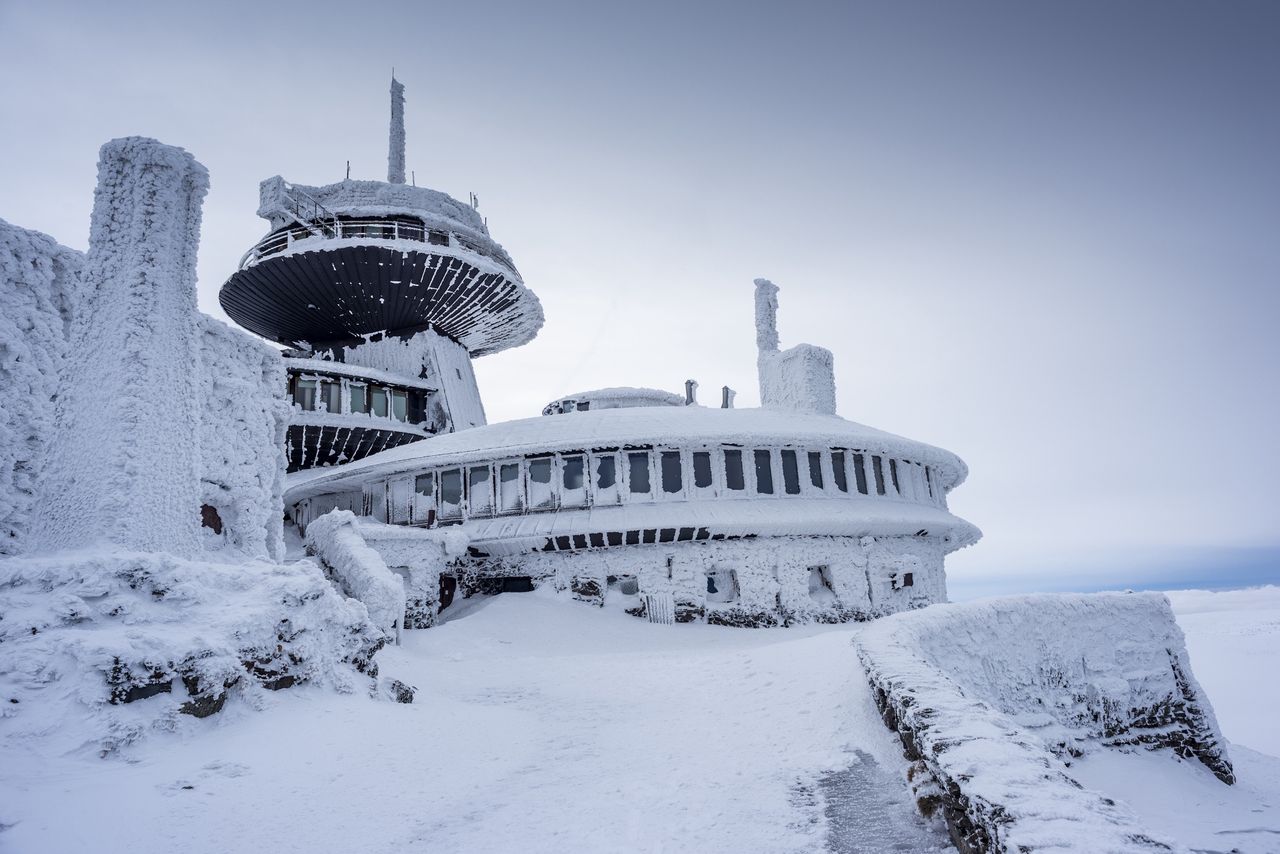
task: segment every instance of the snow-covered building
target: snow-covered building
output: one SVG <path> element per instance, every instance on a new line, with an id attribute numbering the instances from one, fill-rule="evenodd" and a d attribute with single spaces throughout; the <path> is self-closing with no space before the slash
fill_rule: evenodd
<path id="1" fill-rule="evenodd" d="M 979 538 L 978 529 L 948 512 L 946 496 L 966 477 L 965 463 L 949 452 L 836 417 L 831 351 L 805 344 L 778 350 L 776 285 L 757 279 L 755 295 L 762 409 L 735 409 L 727 387 L 717 407 L 698 406 L 692 380 L 683 395 L 648 389 L 613 388 L 560 396 L 539 417 L 487 426 L 469 359 L 528 342 L 542 326 L 541 306 L 473 208 L 436 191 L 403 184 L 403 91 L 394 80 L 389 182 L 347 181 L 324 187 L 301 187 L 274 177 L 263 183 L 260 212 L 273 227 L 221 290 L 226 312 L 250 330 L 297 349 L 287 352 L 294 413 L 289 432 L 287 504 L 300 527 L 335 509 L 422 534 L 424 549 L 438 549 L 434 529 L 457 527 L 471 545 L 439 579 L 439 606 L 447 605 L 456 589 L 516 590 L 548 582 L 596 603 L 616 596 L 633 612 L 654 619 L 757 625 L 794 620 L 863 618 L 945 600 L 944 555 Z"/>

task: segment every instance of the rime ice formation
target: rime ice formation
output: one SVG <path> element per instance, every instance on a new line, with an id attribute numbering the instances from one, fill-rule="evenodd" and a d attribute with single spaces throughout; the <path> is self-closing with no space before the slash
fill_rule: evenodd
<path id="1" fill-rule="evenodd" d="M 0 555 L 22 552 L 40 472 L 45 463 L 45 449 L 54 425 L 54 399 L 74 309 L 83 254 L 60 245 L 44 234 L 19 228 L 0 219 L 0 387 L 5 391 L 0 397 Z"/>
<path id="2" fill-rule="evenodd" d="M 405 184 L 405 136 L 404 113 L 404 86 L 392 77 L 391 85 L 391 117 L 389 139 L 388 172 L 388 182 L 392 184 Z"/>
<path id="3" fill-rule="evenodd" d="M 1225 783 L 1235 780 L 1212 709 L 1192 674 L 1181 630 L 1162 594 L 1028 595 L 939 607 L 883 619 L 860 634 L 855 643 L 887 725 L 898 732 L 919 773 L 912 777 L 919 800 L 942 812 L 963 851 L 1071 850 L 1145 852 L 1170 849 L 1143 829 L 1127 809 L 1077 783 L 1062 760 L 1103 749 L 1171 748 L 1181 756 L 1200 760 Z"/>
<path id="4" fill-rule="evenodd" d="M 385 632 L 395 636 L 404 623 L 406 597 L 403 581 L 390 571 L 378 552 L 368 546 L 362 536 L 354 514 L 344 511 L 335 511 L 317 520 L 306 529 L 306 542 L 308 549 L 319 557 L 335 576 L 346 594 L 363 603 L 368 609 L 371 621 Z"/>
<path id="5" fill-rule="evenodd" d="M 756 293 L 755 297 L 759 379 L 761 403 L 763 407 L 831 415 L 836 413 L 834 374 L 834 357 L 829 350 L 809 344 L 800 344 L 785 351 L 780 351 L 777 329 L 778 287 L 767 279 L 755 279 Z"/>
<path id="6" fill-rule="evenodd" d="M 183 150 L 133 136 L 103 145 L 82 288 L 85 304 L 73 324 L 57 408 L 57 419 L 34 529 L 33 543 L 43 549 L 82 547 L 106 541 L 127 549 L 191 555 L 198 551 L 200 518 L 199 408 L 191 405 L 201 389 L 199 354 L 200 337 L 195 286 L 195 257 L 199 234 L 201 203 L 208 186 L 207 171 Z"/>

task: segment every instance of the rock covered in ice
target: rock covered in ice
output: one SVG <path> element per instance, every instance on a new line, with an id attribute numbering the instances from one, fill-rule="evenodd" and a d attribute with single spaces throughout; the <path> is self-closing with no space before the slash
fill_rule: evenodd
<path id="1" fill-rule="evenodd" d="M 54 403 L 59 373 L 65 356 L 67 335 L 72 321 L 83 254 L 59 244 L 45 234 L 20 228 L 0 219 L 0 389 L 4 390 L 0 397 L 0 555 L 20 553 L 23 547 L 46 447 L 54 429 Z"/>

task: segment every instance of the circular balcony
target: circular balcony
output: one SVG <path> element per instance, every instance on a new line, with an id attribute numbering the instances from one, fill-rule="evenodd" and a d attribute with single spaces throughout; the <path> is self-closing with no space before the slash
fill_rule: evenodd
<path id="1" fill-rule="evenodd" d="M 390 216 L 374 218 L 337 217 L 281 228 L 264 238 L 242 258 L 237 272 L 221 287 L 220 304 L 233 320 L 256 334 L 283 344 L 329 345 L 353 342 L 377 332 L 414 332 L 428 327 L 461 343 L 473 357 L 528 343 L 541 327 L 544 318 L 539 300 L 523 283 L 509 257 L 492 241 L 454 230 L 432 227 L 415 218 Z"/>

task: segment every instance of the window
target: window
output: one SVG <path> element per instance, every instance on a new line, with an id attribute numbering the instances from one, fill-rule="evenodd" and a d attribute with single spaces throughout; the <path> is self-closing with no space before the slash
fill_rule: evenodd
<path id="1" fill-rule="evenodd" d="M 415 482 L 415 490 L 421 495 L 430 497 L 434 495 L 434 473 L 426 473 L 416 477 Z"/>
<path id="2" fill-rule="evenodd" d="M 934 488 L 932 475 L 930 467 L 925 467 L 925 473 L 929 496 L 936 499 Z"/>
<path id="3" fill-rule="evenodd" d="M 612 452 L 593 456 L 595 491 L 594 500 L 597 505 L 617 504 L 620 499 L 617 474 L 617 457 Z"/>
<path id="4" fill-rule="evenodd" d="M 882 460 L 880 456 L 872 456 L 873 471 L 876 489 L 878 495 L 885 495 L 886 491 L 883 471 Z"/>
<path id="5" fill-rule="evenodd" d="M 902 581 L 902 587 L 912 587 L 914 584 L 914 577 L 912 572 L 907 572 L 903 574 Z"/>
<path id="6" fill-rule="evenodd" d="M 314 411 L 316 407 L 316 400 L 317 384 L 316 380 L 311 380 L 297 379 L 295 385 L 293 399 L 295 404 L 305 411 Z"/>
<path id="7" fill-rule="evenodd" d="M 407 393 L 403 390 L 391 390 L 392 416 L 395 420 L 403 422 L 407 421 Z"/>
<path id="8" fill-rule="evenodd" d="M 440 492 L 441 516 L 448 518 L 456 518 L 461 516 L 463 487 L 461 469 L 449 469 L 440 473 Z"/>
<path id="9" fill-rule="evenodd" d="M 523 498 L 520 481 L 520 468 L 519 463 L 505 463 L 500 466 L 499 473 L 499 489 L 500 509 L 504 512 L 510 512 L 522 509 L 523 503 Z"/>
<path id="10" fill-rule="evenodd" d="M 372 402 L 372 413 L 375 417 L 384 418 L 388 417 L 388 391 L 385 387 L 371 386 L 370 390 Z"/>
<path id="11" fill-rule="evenodd" d="M 586 495 L 584 469 L 584 459 L 582 455 L 563 456 L 561 469 L 562 489 L 562 505 L 567 506 L 582 506 L 586 504 Z"/>
<path id="12" fill-rule="evenodd" d="M 781 456 L 785 493 L 793 495 L 798 494 L 800 489 L 797 453 L 793 450 L 781 450 Z"/>
<path id="13" fill-rule="evenodd" d="M 469 513 L 473 515 L 478 514 L 488 515 L 492 511 L 493 505 L 493 489 L 490 468 L 487 464 L 470 467 L 468 473 L 468 499 Z"/>
<path id="14" fill-rule="evenodd" d="M 319 383 L 319 401 L 324 404 L 325 411 L 332 413 L 341 413 L 341 404 L 340 399 L 341 387 L 340 382 L 331 380 L 321 380 Z"/>
<path id="15" fill-rule="evenodd" d="M 725 449 L 724 454 L 725 484 L 728 490 L 740 491 L 745 489 L 745 483 L 743 466 L 742 451 L 737 449 Z"/>
<path id="16" fill-rule="evenodd" d="M 862 494 L 868 494 L 868 487 L 864 463 L 864 454 L 855 453 L 853 456 L 854 470 L 858 492 Z"/>
<path id="17" fill-rule="evenodd" d="M 895 492 L 901 495 L 902 491 L 901 485 L 898 476 L 898 468 L 896 459 L 890 459 L 889 464 L 892 482 Z"/>
<path id="18" fill-rule="evenodd" d="M 360 384 L 353 383 L 349 386 L 350 390 L 350 412 L 358 414 L 367 414 L 370 410 L 369 391 L 368 386 L 362 383 Z"/>
<path id="19" fill-rule="evenodd" d="M 679 493 L 683 490 L 682 481 L 681 455 L 679 451 L 663 451 L 660 457 L 662 488 L 664 493 L 669 494 Z"/>
<path id="20" fill-rule="evenodd" d="M 528 466 L 529 486 L 529 505 L 531 509 L 547 508 L 553 505 L 554 497 L 551 483 L 552 473 L 552 459 L 548 457 L 530 459 Z"/>
<path id="21" fill-rule="evenodd" d="M 808 452 L 809 477 L 812 486 L 820 490 L 823 489 L 822 456 L 821 452 Z"/>
<path id="22" fill-rule="evenodd" d="M 771 454 L 769 450 L 754 450 L 754 458 L 756 478 L 756 490 L 762 494 L 770 494 L 774 492 L 771 464 Z"/>
<path id="23" fill-rule="evenodd" d="M 738 597 L 738 587 L 735 570 L 729 569 L 720 569 L 716 568 L 706 573 L 706 602 L 711 603 L 730 603 L 736 601 Z"/>
<path id="24" fill-rule="evenodd" d="M 848 486 L 847 475 L 845 469 L 845 453 L 842 451 L 832 451 L 831 456 L 834 482 L 838 490 L 842 492 L 848 492 Z"/>
<path id="25" fill-rule="evenodd" d="M 646 494 L 651 491 L 649 467 L 649 452 L 628 452 L 628 475 L 629 491 L 633 494 Z"/>
<path id="26" fill-rule="evenodd" d="M 448 233 L 440 231 L 432 230 L 428 232 L 428 243 L 435 245 L 445 246 L 449 245 L 449 238 Z"/>
<path id="27" fill-rule="evenodd" d="M 694 484 L 696 488 L 703 489 L 712 487 L 712 474 L 710 452 L 701 451 L 692 453 Z"/>

